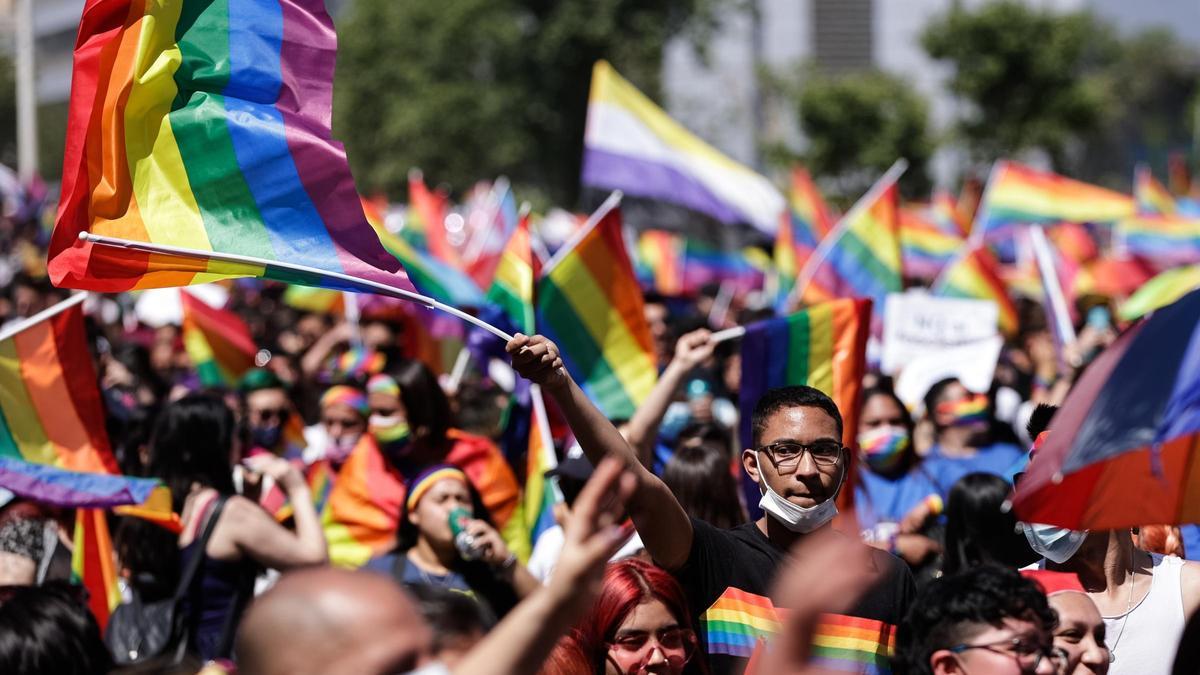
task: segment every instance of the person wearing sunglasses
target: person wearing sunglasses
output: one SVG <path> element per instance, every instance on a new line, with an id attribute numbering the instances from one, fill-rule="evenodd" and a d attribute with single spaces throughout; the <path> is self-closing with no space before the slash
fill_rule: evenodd
<path id="1" fill-rule="evenodd" d="M 627 504 L 628 512 L 653 562 L 676 576 L 701 633 L 697 636 L 713 673 L 742 673 L 759 646 L 758 633 L 748 628 L 731 641 L 721 627 L 731 616 L 744 627 L 756 623 L 748 606 L 775 609 L 769 596 L 773 581 L 789 557 L 789 548 L 803 540 L 834 542 L 847 537 L 830 527 L 837 510 L 835 501 L 848 476 L 848 451 L 842 445 L 842 416 L 835 403 L 821 391 L 803 385 L 770 390 L 756 402 L 751 419 L 752 438 L 742 440 L 741 464 L 746 476 L 759 486 L 762 518 L 725 530 L 688 516 L 667 485 L 639 462 L 637 453 L 589 399 L 564 368 L 557 346 L 542 336 L 518 336 L 506 346 L 516 372 L 539 385 L 564 414 L 585 454 L 594 464 L 611 455 L 622 460 L 638 477 L 637 490 Z M 865 573 L 877 580 L 844 614 L 828 617 L 822 630 L 836 631 L 840 625 L 852 625 L 874 638 L 855 641 L 846 654 L 820 654 L 854 661 L 853 672 L 876 672 L 887 667 L 894 626 L 900 622 L 915 591 L 911 573 L 899 559 L 879 549 L 868 549 Z"/>
<path id="2" fill-rule="evenodd" d="M 981 565 L 958 574 L 937 579 L 921 591 L 897 633 L 896 657 L 892 663 L 895 675 L 1054 675 L 1067 667 L 1067 654 L 1055 647 L 1053 635 L 1058 619 L 1039 586 L 1016 571 L 992 565 Z"/>

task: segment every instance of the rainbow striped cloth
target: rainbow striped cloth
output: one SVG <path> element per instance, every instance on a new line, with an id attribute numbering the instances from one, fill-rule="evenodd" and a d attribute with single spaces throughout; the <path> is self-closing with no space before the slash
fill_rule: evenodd
<path id="1" fill-rule="evenodd" d="M 1166 270 L 1148 281 L 1135 291 L 1119 308 L 1118 314 L 1124 321 L 1133 321 L 1161 307 L 1171 304 L 1191 291 L 1200 287 L 1200 265 L 1192 265 Z"/>
<path id="2" fill-rule="evenodd" d="M 66 308 L 0 342 L 0 455 L 78 472 L 119 474 L 107 435 L 103 406 L 86 336 L 79 296 L 63 302 Z"/>
<path id="3" fill-rule="evenodd" d="M 995 164 L 985 189 L 972 232 L 973 237 L 991 237 L 1014 225 L 1047 225 L 1063 222 L 1111 223 L 1133 215 L 1136 209 L 1133 197 L 1086 183 L 1070 179 L 1055 173 L 1039 171 L 1018 163 L 1001 160 Z"/>
<path id="4" fill-rule="evenodd" d="M 963 235 L 948 232 L 945 228 L 948 223 L 938 221 L 933 218 L 933 207 L 905 206 L 899 210 L 899 226 L 902 266 L 905 276 L 933 280 L 955 256 L 964 241 Z"/>
<path id="5" fill-rule="evenodd" d="M 71 569 L 72 581 L 83 585 L 88 591 L 88 606 L 94 615 L 102 634 L 112 613 L 120 603 L 121 596 L 118 584 L 113 547 L 104 510 L 81 508 L 76 510 Z"/>
<path id="6" fill-rule="evenodd" d="M 487 303 L 502 310 L 510 325 L 516 330 L 525 334 L 533 334 L 535 327 L 534 288 L 539 264 L 532 251 L 532 242 L 528 214 L 520 217 L 500 255 L 491 284 L 486 295 Z"/>
<path id="7" fill-rule="evenodd" d="M 1148 167 L 1141 163 L 1135 168 L 1134 195 L 1138 215 L 1175 215 L 1178 210 L 1174 197 L 1153 175 Z"/>
<path id="8" fill-rule="evenodd" d="M 628 418 L 649 393 L 656 381 L 657 371 L 650 331 L 643 312 L 643 298 L 622 238 L 620 210 L 612 208 L 589 230 L 582 232 L 574 246 L 559 251 L 547 265 L 538 284 L 537 326 L 560 347 L 565 365 L 591 399 L 609 418 Z"/>
<path id="9" fill-rule="evenodd" d="M 788 200 L 789 210 L 781 217 L 776 237 L 773 255 L 773 261 L 779 280 L 778 303 L 785 303 L 792 293 L 798 274 L 824 237 L 832 228 L 832 221 L 822 195 L 805 168 L 797 166 L 792 169 Z"/>
<path id="10" fill-rule="evenodd" d="M 749 261 L 744 251 L 722 249 L 694 238 L 686 238 L 684 247 L 682 292 L 686 294 L 698 294 L 705 285 L 731 283 L 736 291 L 743 293 L 762 288 L 764 280 L 764 272 Z"/>
<path id="11" fill-rule="evenodd" d="M 142 504 L 147 501 L 158 484 L 158 480 L 103 473 L 69 471 L 44 464 L 36 464 L 0 454 L 0 486 L 20 497 L 53 506 L 64 508 L 107 508 L 116 506 Z"/>
<path id="12" fill-rule="evenodd" d="M 535 544 L 542 533 L 556 525 L 553 510 L 554 505 L 563 499 L 557 488 L 550 479 L 546 478 L 545 473 L 557 466 L 557 457 L 550 431 L 550 425 L 545 413 L 544 404 L 537 400 L 531 407 L 531 417 L 526 461 L 527 465 L 523 499 L 523 514 L 531 545 Z M 533 395 L 540 397 L 540 393 Z"/>
<path id="13" fill-rule="evenodd" d="M 963 212 L 963 208 L 950 193 L 943 191 L 936 191 L 933 196 L 929 205 L 928 216 L 938 229 L 947 234 L 956 236 L 964 239 L 968 236 L 970 228 L 970 218 Z"/>
<path id="14" fill-rule="evenodd" d="M 728 225 L 746 223 L 766 234 L 773 235 L 786 205 L 783 196 L 768 179 L 727 157 L 688 131 L 620 75 L 606 61 L 598 61 L 593 68 L 585 134 L 581 182 L 585 186 L 606 190 L 621 190 L 627 195 L 667 204 L 701 214 Z"/>
<path id="15" fill-rule="evenodd" d="M 932 288 L 934 296 L 988 300 L 996 304 L 999 311 L 998 320 L 999 328 L 1005 335 L 1012 336 L 1016 334 L 1018 318 L 1016 308 L 1000 275 L 999 266 L 991 252 L 984 246 L 977 246 L 965 251 L 945 269 Z"/>
<path id="16" fill-rule="evenodd" d="M 324 3 L 315 1 L 247 0 L 220 3 L 203 0 L 86 0 L 75 50 L 60 206 L 50 248 L 49 272 L 55 285 L 112 292 L 205 282 L 224 277 L 248 276 L 352 290 L 363 288 L 358 283 L 323 276 L 327 271 L 412 290 L 400 265 L 382 246 L 363 215 L 342 146 L 331 138 L 330 127 L 336 36 Z M 143 252 L 79 241 L 82 232 L 198 252 L 202 256 Z M 249 261 L 221 262 L 203 256 L 209 252 L 249 257 Z M 316 273 L 281 266 L 302 265 Z"/>
<path id="17" fill-rule="evenodd" d="M 385 208 L 381 208 L 379 204 L 363 199 L 362 204 L 365 216 L 385 249 L 403 265 L 412 284 L 422 293 L 451 305 L 478 307 L 483 303 L 483 293 L 471 278 L 459 269 L 415 247 L 405 238 L 389 231 L 385 225 Z"/>
<path id="18" fill-rule="evenodd" d="M 1119 221 L 1114 232 L 1114 248 L 1135 256 L 1150 260 L 1163 268 L 1200 263 L 1200 219 L 1180 216 L 1139 216 Z"/>
<path id="19" fill-rule="evenodd" d="M 807 385 L 823 391 L 834 400 L 844 417 L 844 445 L 853 448 L 857 432 L 857 419 L 863 375 L 866 367 L 866 347 L 871 325 L 871 301 L 867 299 L 840 299 L 816 305 L 786 317 L 772 319 L 748 325 L 741 344 L 742 373 L 739 403 L 741 418 L 741 439 L 753 438 L 751 426 L 752 411 L 759 398 L 769 390 L 788 385 Z M 758 485 L 744 475 L 743 486 L 748 504 L 757 505 L 760 495 Z M 852 490 L 842 490 L 840 499 L 847 499 Z"/>
<path id="20" fill-rule="evenodd" d="M 683 268 L 686 243 L 682 237 L 674 233 L 658 230 L 644 230 L 639 237 L 636 249 L 635 266 L 637 277 L 644 287 L 651 288 L 663 295 L 671 297 L 683 295 Z"/>
<path id="21" fill-rule="evenodd" d="M 186 291 L 180 290 L 183 311 L 182 324 L 182 337 L 185 349 L 203 385 L 210 387 L 233 387 L 247 371 L 254 367 L 257 348 L 246 323 L 236 313 L 211 307 Z"/>
<path id="22" fill-rule="evenodd" d="M 425 184 L 423 174 L 415 169 L 409 172 L 408 180 L 409 192 L 409 207 L 406 213 L 405 224 L 399 235 L 420 251 L 428 251 L 432 256 L 456 269 L 462 269 L 458 252 L 448 241 L 444 223 L 449 207 L 449 198 L 443 190 L 431 191 Z"/>
<path id="23" fill-rule="evenodd" d="M 837 672 L 890 674 L 890 659 L 895 649 L 895 627 L 886 622 L 838 614 L 821 614 L 812 638 L 811 657 L 815 666 Z M 749 658 L 781 630 L 787 614 L 787 609 L 776 608 L 770 599 L 730 587 L 702 614 L 700 623 L 709 653 Z"/>

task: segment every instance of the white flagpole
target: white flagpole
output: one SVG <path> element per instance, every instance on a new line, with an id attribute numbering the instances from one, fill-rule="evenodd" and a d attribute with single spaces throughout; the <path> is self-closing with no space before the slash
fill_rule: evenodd
<path id="1" fill-rule="evenodd" d="M 74 294 L 69 298 L 12 325 L 0 332 L 0 341 L 6 340 L 82 302 L 90 295 L 85 291 Z"/>
<path id="2" fill-rule="evenodd" d="M 542 277 L 547 276 L 578 244 L 608 213 L 619 205 L 624 193 L 614 190 L 596 211 L 591 214 L 585 223 L 570 239 L 561 246 L 555 254 L 544 266 L 542 270 Z"/>

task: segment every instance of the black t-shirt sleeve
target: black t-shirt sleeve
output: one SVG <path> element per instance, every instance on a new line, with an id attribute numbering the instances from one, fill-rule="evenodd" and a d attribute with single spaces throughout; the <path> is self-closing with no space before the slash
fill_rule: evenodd
<path id="1" fill-rule="evenodd" d="M 694 615 L 700 614 L 712 604 L 724 590 L 729 576 L 722 567 L 722 563 L 727 564 L 733 556 L 728 534 L 702 520 L 691 518 L 693 533 L 691 548 L 686 561 L 674 574 L 683 589 L 688 602 L 690 612 Z"/>

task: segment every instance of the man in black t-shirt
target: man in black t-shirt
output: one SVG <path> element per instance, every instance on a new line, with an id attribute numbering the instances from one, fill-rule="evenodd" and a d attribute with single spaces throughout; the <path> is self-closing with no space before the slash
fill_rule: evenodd
<path id="1" fill-rule="evenodd" d="M 557 402 L 589 460 L 597 463 L 607 455 L 622 457 L 638 476 L 638 488 L 626 506 L 647 550 L 657 564 L 674 573 L 682 584 L 713 673 L 742 673 L 748 660 L 780 626 L 780 617 L 769 596 L 773 581 L 793 544 L 843 536 L 828 525 L 837 512 L 834 501 L 846 478 L 847 450 L 841 446 L 842 418 L 831 398 L 811 387 L 786 387 L 769 391 L 757 402 L 752 419 L 752 447 L 742 451 L 742 467 L 761 487 L 763 518 L 726 531 L 688 517 L 666 485 L 638 462 L 634 450 L 585 395 L 564 369 L 557 347 L 542 336 L 517 336 L 507 347 L 516 371 L 536 383 Z M 811 653 L 816 664 L 837 672 L 889 673 L 888 659 L 894 646 L 895 627 L 901 620 L 915 591 L 910 572 L 897 558 L 872 548 L 865 573 L 878 577 L 874 585 L 844 614 L 824 614 L 814 634 Z"/>

